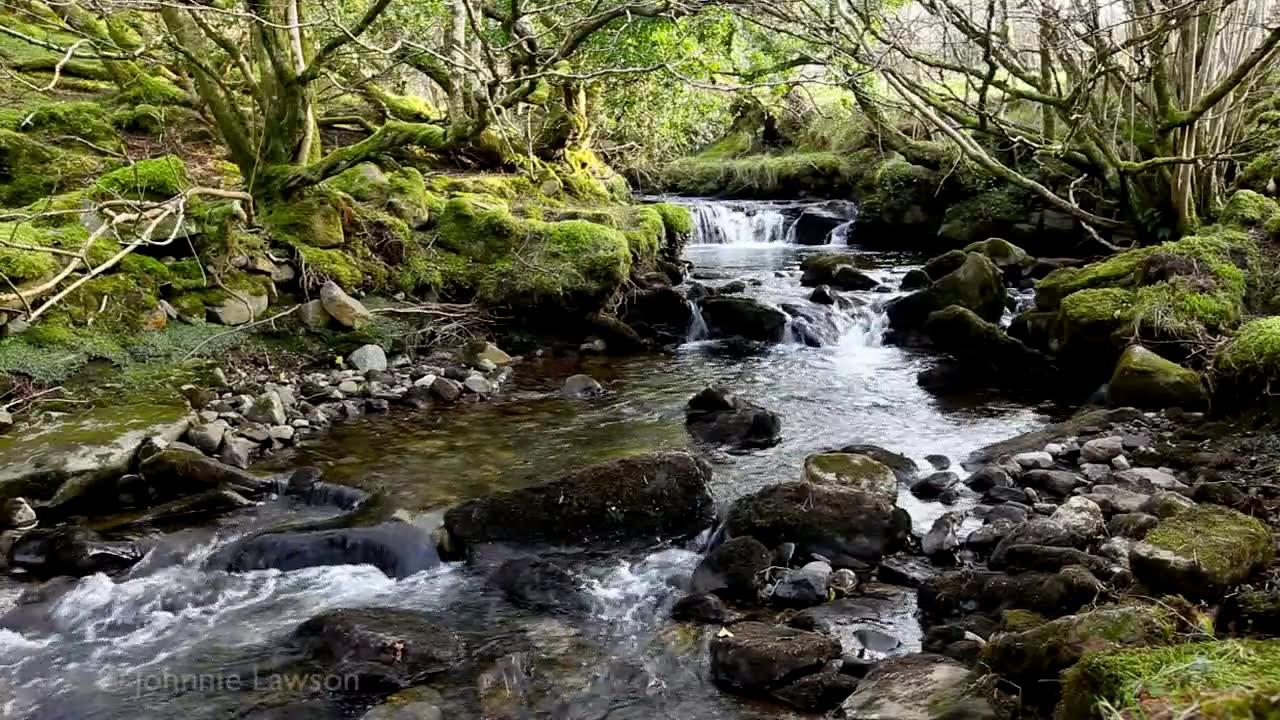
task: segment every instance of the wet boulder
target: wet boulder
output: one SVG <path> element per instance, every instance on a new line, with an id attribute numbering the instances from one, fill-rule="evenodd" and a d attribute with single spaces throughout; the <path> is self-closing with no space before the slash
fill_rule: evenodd
<path id="1" fill-rule="evenodd" d="M 588 606 L 580 592 L 572 575 L 556 563 L 536 557 L 521 557 L 508 560 L 501 565 L 489 580 L 512 603 L 523 608 L 546 613 L 573 614 L 584 612 Z"/>
<path id="2" fill-rule="evenodd" d="M 771 698 L 806 713 L 820 713 L 835 709 L 855 690 L 858 684 L 858 679 L 847 674 L 833 670 L 826 670 L 821 672 L 804 676 L 789 684 L 770 693 Z"/>
<path id="3" fill-rule="evenodd" d="M 831 452 L 813 454 L 806 457 L 802 472 L 802 481 L 841 489 L 863 491 L 891 503 L 896 503 L 897 493 L 897 478 L 889 467 L 865 455 L 853 453 L 836 453 Z"/>
<path id="4" fill-rule="evenodd" d="M 801 676 L 819 672 L 825 665 L 841 656 L 841 646 L 835 639 L 816 633 L 756 622 L 743 622 L 731 626 L 710 641 L 711 676 L 716 685 L 730 692 L 747 695 L 765 695 L 790 683 Z"/>
<path id="5" fill-rule="evenodd" d="M 776 606 L 786 608 L 806 608 L 821 604 L 829 600 L 828 585 L 833 572 L 831 566 L 824 562 L 816 561 L 799 568 L 788 571 L 773 588 L 769 601 Z"/>
<path id="6" fill-rule="evenodd" d="M 718 596 L 711 594 L 696 594 L 682 597 L 671 607 L 671 618 L 678 622 L 690 622 L 706 624 L 726 624 L 738 620 L 738 614 L 726 607 L 724 603 Z"/>
<path id="7" fill-rule="evenodd" d="M 970 692 L 973 678 L 969 670 L 959 662 L 939 655 L 917 654 L 888 659 L 878 664 L 860 681 L 856 690 L 840 707 L 846 720 L 994 720 L 997 716 L 986 699 Z"/>
<path id="8" fill-rule="evenodd" d="M 694 437 L 704 442 L 727 445 L 737 449 L 746 449 L 770 447 L 780 442 L 781 420 L 777 414 L 728 392 L 722 388 L 708 387 L 690 399 L 686 407 L 686 427 Z"/>
<path id="9" fill-rule="evenodd" d="M 416 611 L 382 608 L 329 610 L 306 621 L 294 630 L 289 641 L 309 660 L 333 675 L 357 678 L 359 692 L 373 692 L 379 689 L 400 689 L 417 685 L 431 677 L 448 671 L 464 660 L 462 642 L 449 630 Z"/>
<path id="10" fill-rule="evenodd" d="M 1146 409 L 1160 410 L 1177 406 L 1187 411 L 1198 411 L 1208 406 L 1208 396 L 1198 373 L 1166 359 L 1139 345 L 1134 345 L 1127 348 L 1120 358 L 1107 388 L 1107 402 L 1115 406 L 1129 406 Z"/>
<path id="11" fill-rule="evenodd" d="M 931 282 L 938 280 L 957 270 L 965 263 L 967 256 L 965 250 L 953 249 L 929 259 L 921 269 Z"/>
<path id="12" fill-rule="evenodd" d="M 857 270 L 855 257 L 851 255 L 834 253 L 825 253 L 806 257 L 801 260 L 801 285 L 805 287 L 814 287 L 826 285 L 840 289 L 869 289 L 867 288 L 847 288 L 835 280 L 838 275 L 843 272 L 847 278 L 853 278 Z"/>
<path id="13" fill-rule="evenodd" d="M 1062 528 L 1078 543 L 1086 543 L 1103 534 L 1107 527 L 1100 507 L 1088 498 L 1077 496 L 1067 499 L 1048 519 Z"/>
<path id="14" fill-rule="evenodd" d="M 908 483 L 914 479 L 919 470 L 917 464 L 909 458 L 876 445 L 860 443 L 843 446 L 839 452 L 866 456 L 890 468 L 900 483 Z"/>
<path id="15" fill-rule="evenodd" d="M 671 340 L 682 341 L 686 338 L 693 318 L 693 309 L 688 299 L 678 291 L 669 287 L 646 290 L 638 290 L 628 295 L 623 306 L 619 311 L 619 319 L 634 329 L 642 336 L 656 338 L 663 341 Z"/>
<path id="16" fill-rule="evenodd" d="M 210 567 L 236 572 L 269 569 L 287 571 L 319 566 L 368 564 L 376 567 L 390 577 L 401 578 L 438 566 L 440 561 L 435 545 L 430 536 L 415 526 L 397 521 L 369 527 L 296 532 L 264 533 L 238 541 L 216 554 L 209 561 Z"/>
<path id="17" fill-rule="evenodd" d="M 270 481 L 243 470 L 190 450 L 171 447 L 142 462 L 139 471 L 149 489 L 150 501 L 164 500 L 220 487 L 231 489 L 250 498 L 273 490 L 274 486 Z"/>
<path id="18" fill-rule="evenodd" d="M 925 288 L 929 286 L 933 281 L 925 271 L 921 269 L 912 269 L 905 274 L 899 285 L 899 291 L 908 292 Z"/>
<path id="19" fill-rule="evenodd" d="M 1050 519 L 1039 517 L 1027 521 L 1017 526 L 1006 535 L 996 547 L 987 564 L 993 569 L 1002 569 L 1005 550 L 1015 545 L 1040 545 L 1054 547 L 1071 547 L 1078 541 L 1075 535 L 1060 524 Z"/>
<path id="20" fill-rule="evenodd" d="M 745 297 L 715 297 L 702 302 L 703 317 L 713 338 L 726 338 L 739 337 L 747 340 L 771 343 L 780 343 L 786 340 L 788 317 L 782 310 Z"/>
<path id="21" fill-rule="evenodd" d="M 923 330 L 935 348 L 949 355 L 966 385 L 988 385 L 999 388 L 1044 386 L 1055 374 L 1052 361 L 1045 355 L 1004 332 L 999 326 L 981 317 L 971 309 L 957 305 L 951 305 L 927 315 Z"/>
<path id="22" fill-rule="evenodd" d="M 1105 607 L 1087 612 L 1065 616 L 1022 632 L 1000 633 L 991 638 L 983 652 L 983 660 L 994 671 L 1017 682 L 1036 682 L 1056 679 L 1059 672 L 1073 665 L 1088 653 L 1105 651 L 1119 648 L 1169 644 L 1176 641 L 1177 619 L 1173 611 L 1157 605 L 1131 603 L 1125 605 Z"/>
<path id="23" fill-rule="evenodd" d="M 1257 519 L 1220 506 L 1206 504 L 1193 507 L 1162 521 L 1140 542 L 1134 545 L 1130 554 L 1131 567 L 1136 578 L 1156 591 L 1181 594 L 1185 597 L 1213 599 L 1220 596 L 1233 586 L 1244 581 L 1271 561 L 1274 553 L 1271 531 Z"/>
<path id="24" fill-rule="evenodd" d="M 929 578 L 919 590 L 919 605 L 927 617 L 944 618 L 960 612 L 990 612 L 1012 608 L 1036 611 L 1050 617 L 1057 617 L 1071 613 L 1096 599 L 1103 587 L 1096 577 L 1083 568 L 1070 566 L 1056 573 L 1030 572 L 1014 575 L 997 572 L 964 570 L 941 573 Z"/>
<path id="25" fill-rule="evenodd" d="M 710 552 L 696 567 L 692 576 L 690 590 L 696 594 L 711 593 L 732 601 L 749 603 L 758 601 L 758 589 L 760 576 L 771 564 L 770 550 L 754 538 L 745 536 L 728 539 Z"/>
<path id="26" fill-rule="evenodd" d="M 112 574 L 129 568 L 141 558 L 141 554 L 132 542 L 105 541 L 95 532 L 86 528 L 65 525 L 55 528 L 39 528 L 27 531 L 20 535 L 8 550 L 7 565 L 11 568 L 19 568 L 36 577 L 72 576 L 77 577 L 99 573 Z"/>
<path id="27" fill-rule="evenodd" d="M 943 564 L 952 558 L 952 554 L 956 551 L 960 544 L 957 533 L 963 521 L 963 514 L 956 512 L 948 512 L 939 517 L 924 536 L 921 542 L 921 549 L 923 553 L 937 564 Z"/>
<path id="28" fill-rule="evenodd" d="M 915 482 L 910 489 L 911 493 L 921 499 L 936 499 L 955 488 L 959 483 L 959 478 L 956 473 L 949 471 L 939 471 L 931 474 Z"/>
<path id="29" fill-rule="evenodd" d="M 710 466 L 685 452 L 657 452 L 620 459 L 575 471 L 548 483 L 467 501 L 447 511 L 443 520 L 447 536 L 442 546 L 449 555 L 461 555 L 469 544 L 496 541 L 522 543 L 569 543 L 693 535 L 711 524 L 715 516 L 707 484 L 712 476 Z"/>
<path id="30" fill-rule="evenodd" d="M 770 486 L 736 500 L 729 511 L 726 526 L 729 536 L 752 536 L 769 547 L 788 542 L 795 543 L 798 551 L 825 556 L 837 567 L 878 561 L 884 555 L 894 552 L 904 541 L 910 530 L 910 519 L 892 503 L 875 494 L 803 482 L 793 482 Z"/>
<path id="31" fill-rule="evenodd" d="M 964 253 L 974 252 L 984 255 L 1001 271 L 1007 283 L 1015 285 L 1021 280 L 1023 276 L 1036 262 L 1025 250 L 1001 238 L 990 238 L 986 240 L 973 243 L 964 248 Z"/>
<path id="32" fill-rule="evenodd" d="M 1000 272 L 988 259 L 976 253 L 969 253 L 960 267 L 937 280 L 928 287 L 892 301 L 885 306 L 892 328 L 901 331 L 913 331 L 922 329 L 930 314 L 953 305 L 973 311 L 979 318 L 992 322 L 998 321 L 1004 311 L 1006 293 Z"/>

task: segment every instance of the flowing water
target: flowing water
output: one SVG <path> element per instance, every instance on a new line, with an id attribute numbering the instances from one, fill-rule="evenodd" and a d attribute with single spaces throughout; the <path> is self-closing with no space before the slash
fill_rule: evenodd
<path id="1" fill-rule="evenodd" d="M 142 564 L 122 578 L 88 577 L 7 619 L 0 628 L 0 717 L 91 718 L 359 717 L 362 708 L 333 695 L 273 684 L 282 640 L 296 624 L 323 610 L 341 607 L 398 607 L 426 611 L 467 637 L 474 647 L 502 648 L 465 682 L 441 685 L 446 718 L 521 717 L 641 719 L 780 717 L 778 707 L 750 703 L 719 693 L 707 678 L 706 631 L 674 625 L 664 618 L 680 592 L 675 586 L 699 561 L 694 548 L 633 548 L 605 553 L 565 551 L 593 606 L 589 618 L 550 619 L 515 610 L 485 587 L 484 576 L 458 563 L 396 581 L 365 565 L 231 574 L 200 569 L 209 552 L 250 527 L 270 526 L 281 510 L 262 509 L 246 517 L 151 540 L 157 546 Z M 462 499 L 549 479 L 567 470 L 640 450 L 691 447 L 683 425 L 683 403 L 707 384 L 721 384 L 780 413 L 784 440 L 774 448 L 739 455 L 698 448 L 715 467 L 714 494 L 722 504 L 767 484 L 798 479 L 804 456 L 858 441 L 878 444 L 917 459 L 940 453 L 958 462 L 972 449 L 1036 427 L 1045 421 L 1030 408 L 979 397 L 947 404 L 920 390 L 914 379 L 929 357 L 880 343 L 883 302 L 894 294 L 868 292 L 865 309 L 840 318 L 840 341 L 820 348 L 789 342 L 743 357 L 705 339 L 705 326 L 691 328 L 692 340 L 673 354 L 587 361 L 573 367 L 553 359 L 526 362 L 517 368 L 518 389 L 500 400 L 419 415 L 372 418 L 338 428 L 277 462 L 320 465 L 329 480 L 363 487 L 419 519 Z M 799 260 L 816 249 L 789 244 L 786 216 L 765 207 L 707 201 L 694 203 L 698 235 L 686 254 L 701 275 L 759 281 L 747 294 L 766 302 L 806 304 L 809 291 L 799 286 Z M 884 588 L 864 605 L 852 626 L 880 629 L 901 641 L 891 653 L 919 650 L 913 595 Z M 851 225 L 832 233 L 836 246 L 890 288 L 923 258 L 907 253 L 861 251 Z M 575 372 L 592 374 L 610 391 L 590 401 L 565 401 L 554 394 L 564 376 Z M 900 500 L 921 532 L 946 508 L 902 493 Z M 0 612 L 19 592 L 0 585 Z"/>

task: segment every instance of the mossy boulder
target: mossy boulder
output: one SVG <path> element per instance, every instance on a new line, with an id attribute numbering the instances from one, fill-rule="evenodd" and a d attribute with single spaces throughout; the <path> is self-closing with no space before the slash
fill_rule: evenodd
<path id="1" fill-rule="evenodd" d="M 1064 674 L 1062 680 L 1062 699 L 1055 713 L 1056 720 L 1075 720 L 1079 718 L 1141 717 L 1194 717 L 1209 720 L 1241 720 L 1275 717 L 1276 697 L 1280 692 L 1280 640 L 1225 640 L 1147 648 L 1120 649 L 1088 655 Z"/>
<path id="2" fill-rule="evenodd" d="M 1231 339 L 1214 355 L 1213 366 L 1218 382 L 1217 397 L 1233 407 L 1245 407 L 1258 404 L 1260 399 L 1267 397 L 1266 391 L 1273 379 L 1280 376 L 1280 316 L 1271 316 L 1253 320 L 1243 325 Z"/>
<path id="3" fill-rule="evenodd" d="M 739 197 L 770 198 L 793 197 L 799 194 L 821 197 L 847 196 L 857 183 L 860 173 L 850 158 L 831 152 L 790 153 L 750 155 L 734 158 L 721 155 L 696 156 L 673 161 L 662 169 L 657 180 L 658 187 L 667 191 L 688 195 L 725 195 Z"/>
<path id="4" fill-rule="evenodd" d="M 1257 519 L 1218 505 L 1200 504 L 1164 520 L 1145 537 L 1144 542 L 1136 544 L 1130 554 L 1131 567 L 1136 577 L 1155 590 L 1181 594 L 1187 597 L 1218 597 L 1268 564 L 1273 557 L 1274 543 L 1271 531 Z"/>
<path id="5" fill-rule="evenodd" d="M 968 251 L 953 249 L 928 260 L 922 268 L 923 272 L 933 281 L 940 279 L 960 268 L 967 259 Z"/>
<path id="6" fill-rule="evenodd" d="M 1176 613 L 1162 606 L 1132 603 L 1101 608 L 1063 617 L 1020 632 L 1004 632 L 993 636 L 983 650 L 982 659 L 994 672 L 1020 683 L 1034 683 L 1056 678 L 1059 672 L 1071 666 L 1089 653 L 1129 647 L 1170 644 L 1177 640 Z"/>
<path id="7" fill-rule="evenodd" d="M 143 160 L 112 171 L 100 177 L 91 190 L 93 196 L 100 199 L 114 198 L 118 197 L 147 200 L 166 200 L 176 196 L 191 185 L 191 179 L 184 162 L 175 155 L 166 155 L 161 157 Z"/>
<path id="8" fill-rule="evenodd" d="M 1132 345 L 1124 352 L 1116 366 L 1107 390 L 1107 399 L 1110 404 L 1118 406 L 1129 406 L 1147 409 L 1160 409 L 1179 407 L 1189 411 L 1203 410 L 1207 403 L 1207 395 L 1198 373 L 1166 359 L 1139 345 Z"/>
<path id="9" fill-rule="evenodd" d="M 1233 594 L 1226 598 L 1214 619 L 1215 630 L 1219 635 L 1269 638 L 1280 637 L 1280 591 L 1248 591 Z"/>
<path id="10" fill-rule="evenodd" d="M 0 205 L 8 207 L 25 205 L 58 191 L 77 186 L 98 171 L 103 162 L 101 158 L 48 145 L 33 137 L 6 129 L 0 129 Z"/>
<path id="11" fill-rule="evenodd" d="M 891 325 L 897 330 L 912 331 L 921 329 L 931 313 L 953 305 L 973 311 L 978 317 L 991 322 L 999 320 L 1004 311 L 1006 293 L 1000 270 L 982 254 L 968 252 L 963 265 L 937 280 L 927 288 L 890 302 L 886 308 Z"/>
<path id="12" fill-rule="evenodd" d="M 710 552 L 694 570 L 690 583 L 690 591 L 694 594 L 713 593 L 727 600 L 755 604 L 758 600 L 758 585 L 762 574 L 771 564 L 770 550 L 752 537 L 738 537 L 729 539 Z"/>
<path id="13" fill-rule="evenodd" d="M 390 196 L 392 189 L 391 181 L 375 163 L 363 162 L 324 182 L 324 184 L 332 189 L 344 192 L 359 201 L 385 203 Z"/>
<path id="14" fill-rule="evenodd" d="M 1251 190 L 1244 189 L 1234 192 L 1219 214 L 1218 221 L 1223 224 L 1250 227 L 1263 227 L 1274 217 L 1280 214 L 1280 203 L 1273 199 Z"/>
<path id="15" fill-rule="evenodd" d="M 111 124 L 108 111 L 101 105 L 92 101 L 74 101 L 40 104 L 28 110 L 21 129 L 25 132 L 38 133 L 43 137 L 62 136 L 75 136 L 100 144 L 110 145 L 119 141 L 119 135 Z"/>
<path id="16" fill-rule="evenodd" d="M 896 503 L 897 493 L 897 479 L 892 469 L 864 455 L 847 453 L 819 453 L 808 456 L 805 460 L 801 478 L 806 482 L 838 488 L 863 491 L 892 503 Z"/>
<path id="17" fill-rule="evenodd" d="M 1032 211 L 1029 194 L 1026 190 L 1009 184 L 1001 184 L 994 189 L 984 190 L 963 199 L 947 208 L 938 235 L 960 245 L 971 245 L 981 238 L 1008 233 L 1019 223 L 1027 223 Z"/>
<path id="18" fill-rule="evenodd" d="M 300 244 L 319 249 L 330 249 L 340 247 L 345 241 L 342 214 L 337 202 L 330 196 L 322 193 L 314 193 L 309 196 L 287 205 L 272 208 L 263 219 L 266 226 L 279 237 L 296 246 Z"/>

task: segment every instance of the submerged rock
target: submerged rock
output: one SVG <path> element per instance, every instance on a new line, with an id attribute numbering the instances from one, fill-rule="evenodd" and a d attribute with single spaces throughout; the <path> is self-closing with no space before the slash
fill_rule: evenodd
<path id="1" fill-rule="evenodd" d="M 511 559 L 502 564 L 491 578 L 491 582 L 515 605 L 540 612 L 571 614 L 586 611 L 587 604 L 579 591 L 575 580 L 566 570 L 553 562 L 541 558 L 526 557 Z"/>
<path id="2" fill-rule="evenodd" d="M 369 564 L 374 566 L 390 577 L 401 578 L 438 566 L 441 562 L 432 538 L 417 527 L 405 523 L 389 522 L 378 526 L 301 532 L 266 533 L 246 538 L 218 552 L 209 562 L 209 566 L 235 572 L 269 569 L 288 571 L 320 566 Z"/>
<path id="3" fill-rule="evenodd" d="M 690 399 L 686 407 L 686 426 L 693 436 L 705 442 L 728 445 L 740 449 L 772 447 L 780 441 L 781 420 L 777 414 L 719 388 L 708 387 Z"/>
<path id="4" fill-rule="evenodd" d="M 691 535 L 709 526 L 714 518 L 713 504 L 706 485 L 712 476 L 710 466 L 685 452 L 658 452 L 620 459 L 576 471 L 548 483 L 468 501 L 449 510 L 443 518 L 449 541 L 444 546 L 450 555 L 460 555 L 470 544 L 495 541 L 526 543 L 567 543 Z"/>
<path id="5" fill-rule="evenodd" d="M 602 386 L 593 378 L 584 374 L 577 374 L 566 379 L 561 391 L 563 397 L 574 399 L 581 399 L 600 396 L 604 393 Z"/>
<path id="6" fill-rule="evenodd" d="M 835 640 L 820 634 L 755 622 L 744 622 L 733 625 L 712 639 L 710 646 L 711 676 L 716 685 L 731 692 L 750 695 L 764 695 L 793 681 L 800 676 L 818 672 L 829 662 L 841 657 L 841 645 Z"/>
<path id="7" fill-rule="evenodd" d="M 383 608 L 330 610 L 307 620 L 295 629 L 290 640 L 310 660 L 337 677 L 353 676 L 360 685 L 351 691 L 368 693 L 384 688 L 407 688 L 451 669 L 464 659 L 462 643 L 451 631 L 415 611 Z"/>

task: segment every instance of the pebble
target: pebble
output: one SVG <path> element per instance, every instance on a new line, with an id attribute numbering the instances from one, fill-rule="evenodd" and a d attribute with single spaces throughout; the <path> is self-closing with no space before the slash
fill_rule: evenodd
<path id="1" fill-rule="evenodd" d="M 1052 467 L 1054 462 L 1053 457 L 1050 453 L 1042 451 L 1020 453 L 1013 456 L 1013 461 L 1020 467 L 1024 469 L 1048 469 Z"/>
<path id="2" fill-rule="evenodd" d="M 338 386 L 338 392 L 345 396 L 356 395 L 359 391 L 359 386 L 354 380 L 343 380 Z"/>
<path id="3" fill-rule="evenodd" d="M 1117 436 L 1098 438 L 1086 442 L 1081 449 L 1081 457 L 1085 462 L 1096 463 L 1107 463 L 1124 452 L 1123 439 Z"/>
<path id="4" fill-rule="evenodd" d="M 1111 460 L 1111 466 L 1118 471 L 1123 471 L 1128 470 L 1132 467 L 1129 461 L 1124 455 L 1119 455 Z"/>
<path id="5" fill-rule="evenodd" d="M 419 387 L 430 387 L 436 380 L 437 376 L 433 374 L 425 374 L 413 382 L 414 386 Z"/>
<path id="6" fill-rule="evenodd" d="M 1051 443 L 1044 446 L 1044 451 L 1056 458 L 1064 454 L 1065 450 L 1064 445 L 1057 443 Z"/>

